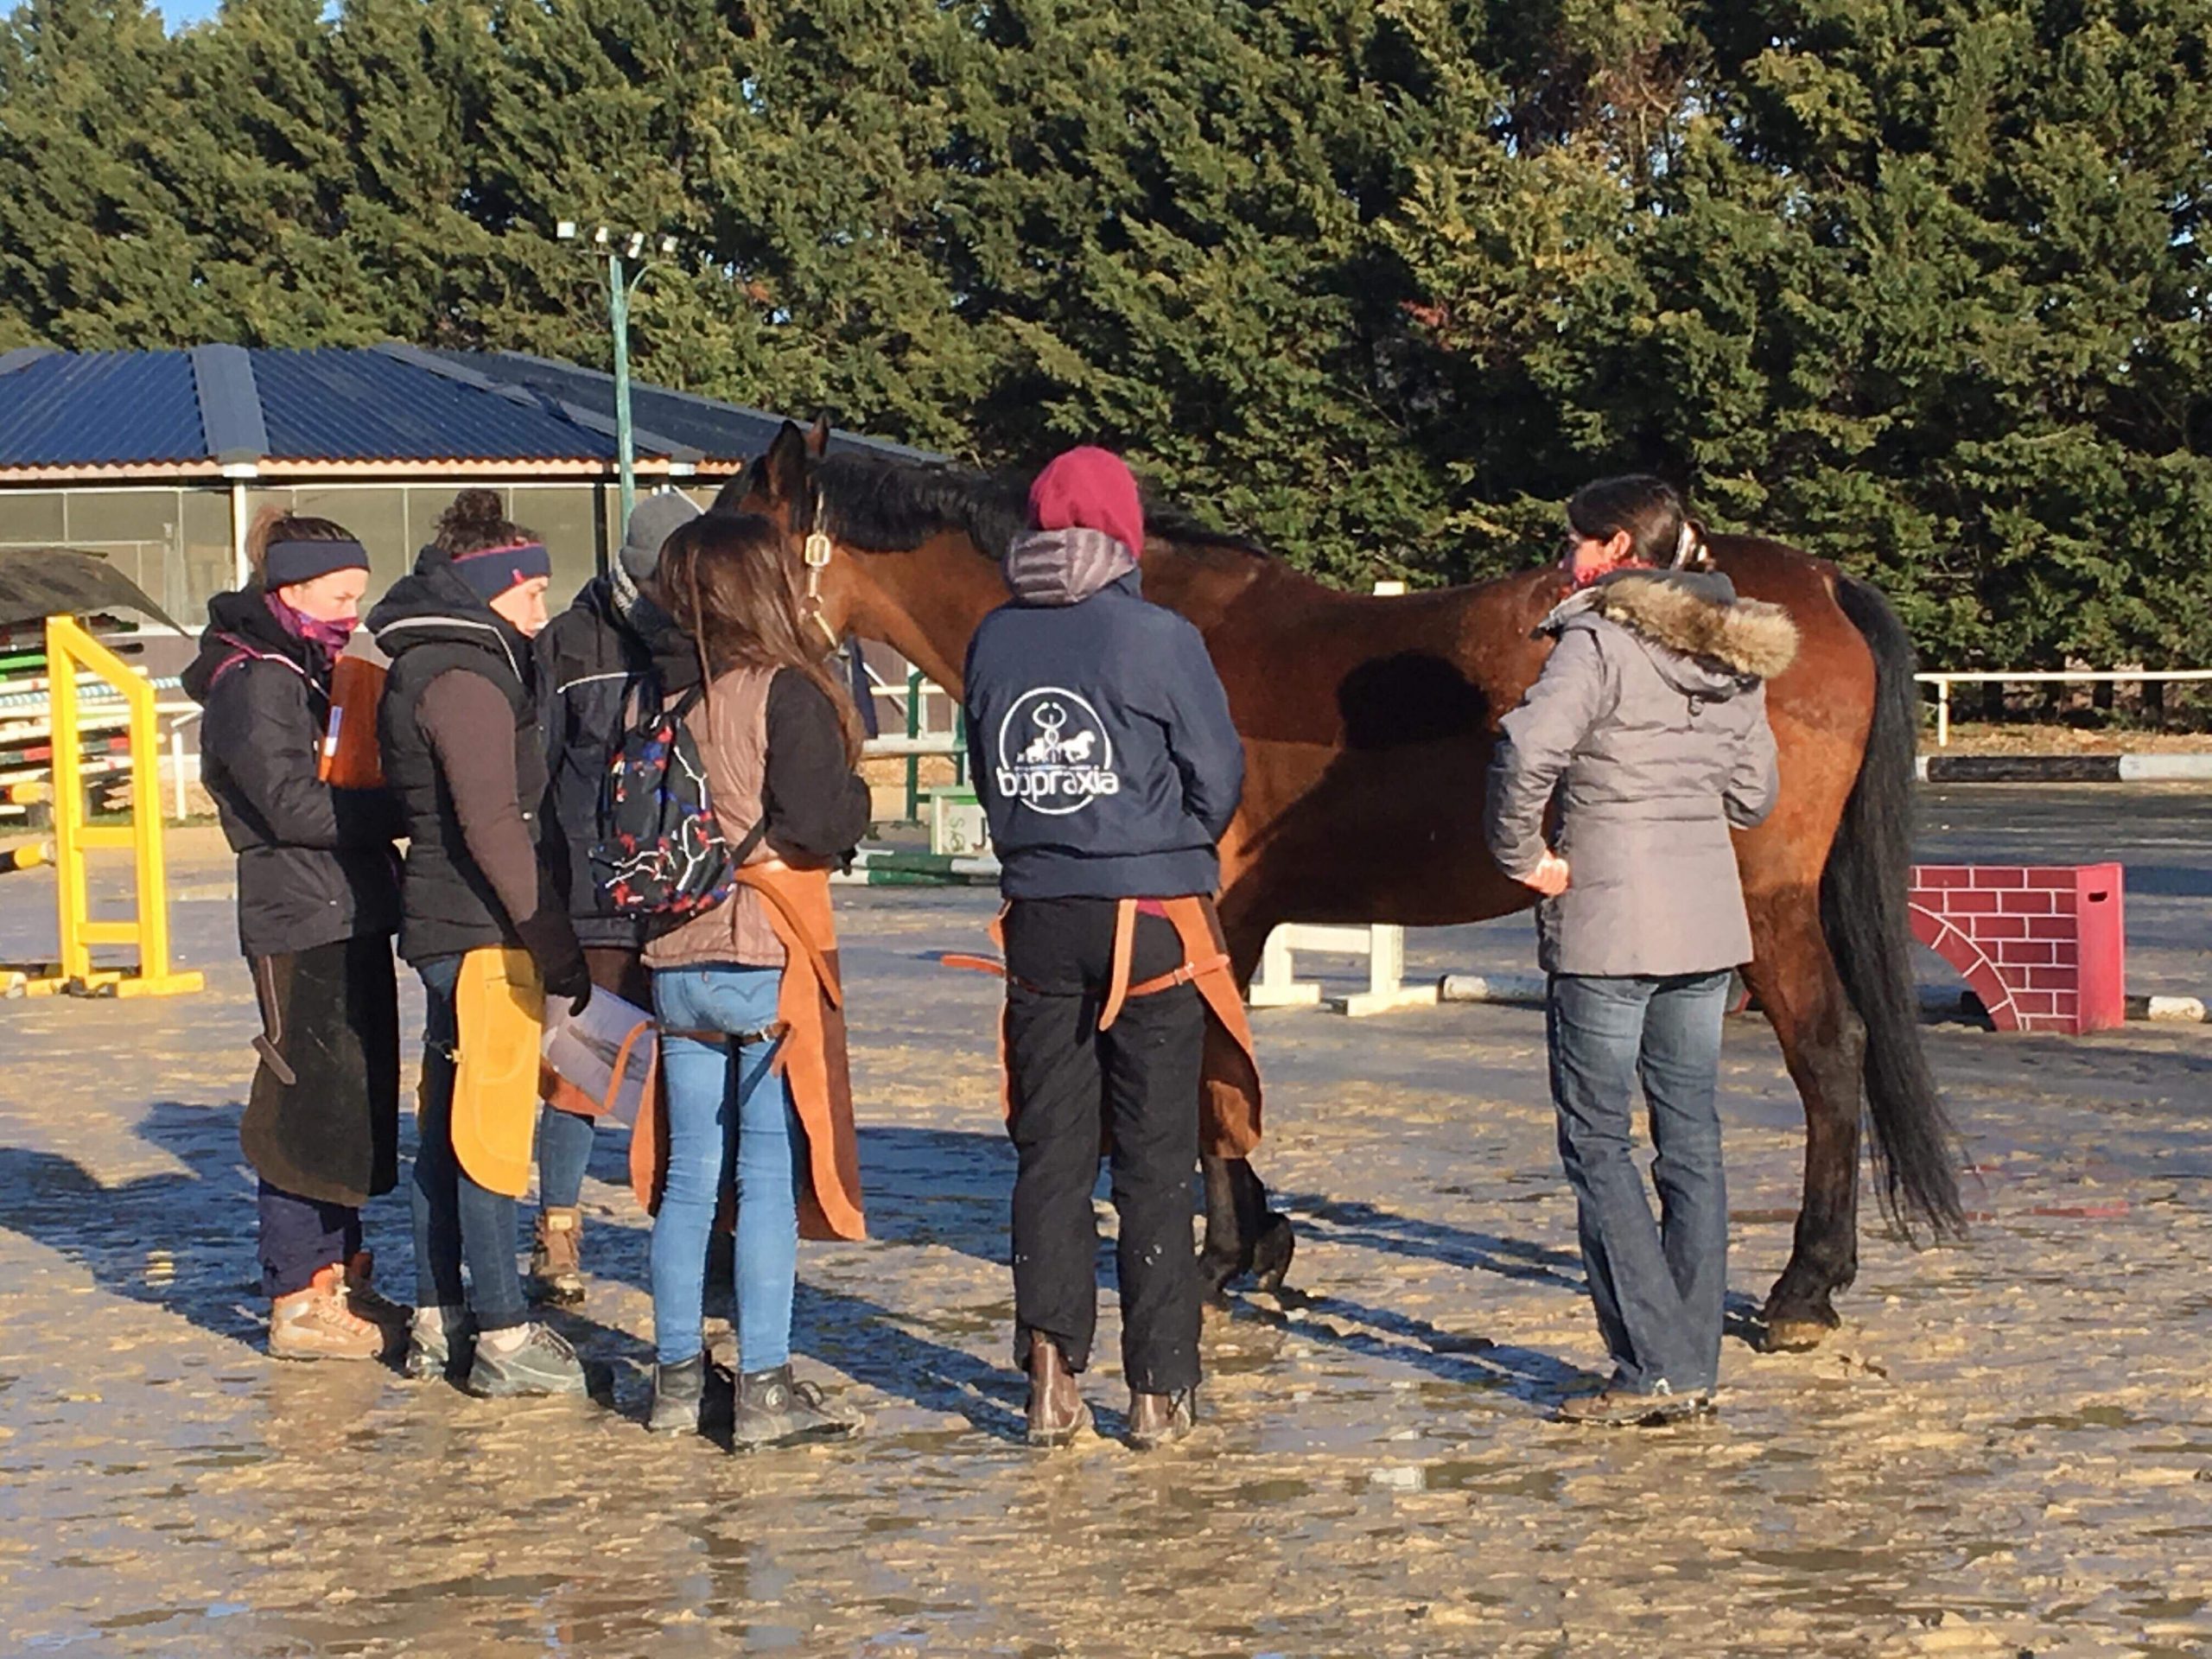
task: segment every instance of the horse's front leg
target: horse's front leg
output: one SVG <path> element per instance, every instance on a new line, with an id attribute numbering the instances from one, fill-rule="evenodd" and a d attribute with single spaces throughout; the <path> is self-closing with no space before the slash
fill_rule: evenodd
<path id="1" fill-rule="evenodd" d="M 1765 1313 L 1769 1346 L 1778 1350 L 1815 1347 L 1840 1323 L 1832 1296 L 1856 1277 L 1859 1143 L 1866 1036 L 1837 973 L 1821 925 L 1817 894 L 1804 892 L 1769 896 L 1751 905 L 1757 958 L 1745 976 L 1780 1039 L 1788 1069 L 1802 1097 L 1807 1132 L 1803 1191 L 1790 1259 L 1770 1293 Z"/>
<path id="2" fill-rule="evenodd" d="M 1206 1231 L 1198 1262 L 1202 1293 L 1210 1308 L 1226 1309 L 1229 1283 L 1249 1273 L 1254 1275 L 1259 1288 L 1271 1292 L 1280 1288 L 1292 1261 L 1296 1239 L 1288 1218 L 1268 1209 L 1267 1191 L 1247 1159 L 1208 1156 L 1201 1157 L 1206 1205 Z M 1261 920 L 1234 887 L 1224 895 L 1220 907 L 1224 939 L 1239 988 L 1245 987 L 1256 969 L 1271 925 Z"/>

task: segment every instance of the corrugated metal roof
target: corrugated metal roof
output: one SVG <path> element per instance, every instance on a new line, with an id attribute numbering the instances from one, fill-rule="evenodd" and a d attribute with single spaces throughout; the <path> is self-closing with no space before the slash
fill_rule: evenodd
<path id="1" fill-rule="evenodd" d="M 748 457 L 766 452 L 785 417 L 772 412 L 647 384 L 632 382 L 632 405 L 640 448 L 658 448 L 660 442 L 684 446 L 719 460 Z M 547 397 L 580 407 L 611 421 L 613 406 L 613 377 L 605 372 L 517 352 L 480 353 L 442 350 L 433 353 L 492 378 L 538 391 Z M 932 454 L 886 441 L 832 430 L 832 450 L 852 448 L 918 460 L 939 459 Z"/>
<path id="2" fill-rule="evenodd" d="M 272 457 L 288 459 L 407 460 L 532 460 L 612 458 L 613 443 L 534 400 L 518 401 L 460 383 L 377 350 L 259 350 L 251 353 Z"/>
<path id="3" fill-rule="evenodd" d="M 208 456 L 190 359 L 185 352 L 56 353 L 34 357 L 0 378 L 0 467 L 122 465 L 201 460 Z"/>
<path id="4" fill-rule="evenodd" d="M 0 470 L 276 461 L 289 462 L 611 462 L 613 457 L 612 378 L 599 372 L 518 353 L 434 351 L 391 346 L 368 348 L 251 349 L 72 353 L 30 349 L 0 354 Z M 639 456 L 734 461 L 765 451 L 782 418 L 761 410 L 641 384 L 632 388 Z M 839 433 L 833 446 L 916 456 L 903 447 Z"/>

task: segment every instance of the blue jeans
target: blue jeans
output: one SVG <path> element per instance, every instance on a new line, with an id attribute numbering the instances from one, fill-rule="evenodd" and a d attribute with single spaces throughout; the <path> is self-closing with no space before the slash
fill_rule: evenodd
<path id="1" fill-rule="evenodd" d="M 1549 1062 L 1562 1162 L 1577 1197 L 1581 1249 L 1601 1333 L 1617 1368 L 1617 1385 L 1650 1393 L 1662 1382 L 1675 1394 L 1709 1389 L 1716 1384 L 1726 1274 L 1727 1211 L 1715 1093 L 1729 974 L 1670 977 L 1553 976 L 1547 1003 Z M 1661 1213 L 1656 1225 L 1630 1143 L 1630 1104 L 1639 1079 L 1647 1099 Z"/>
<path id="2" fill-rule="evenodd" d="M 461 1170 L 452 1144 L 452 1112 L 459 1034 L 454 993 L 463 957 L 456 954 L 431 958 L 416 964 L 426 991 L 427 1007 L 416 1154 L 410 1192 L 415 1243 L 417 1306 L 469 1306 L 480 1330 L 497 1331 L 525 1324 L 528 1315 L 516 1254 L 516 1201 L 481 1186 Z M 466 1291 L 461 1273 L 464 1259 L 468 1271 Z"/>
<path id="3" fill-rule="evenodd" d="M 575 1207 L 580 1202 L 582 1188 L 594 1141 L 595 1120 L 546 1105 L 541 1109 L 537 1147 L 539 1203 L 542 1209 Z"/>
<path id="4" fill-rule="evenodd" d="M 761 1031 L 776 1023 L 780 969 L 715 964 L 653 973 L 653 1004 L 664 1033 L 660 1058 L 667 1084 L 669 1141 L 666 1180 L 652 1236 L 650 1268 L 658 1361 L 678 1364 L 702 1352 L 705 1257 L 722 1192 L 734 1168 L 736 1201 L 735 1281 L 740 1365 L 747 1373 L 773 1370 L 787 1363 L 797 1265 L 797 1179 L 806 1144 L 783 1078 L 769 1071 L 775 1043 L 715 1044 L 664 1033 L 686 1029 L 735 1034 Z"/>

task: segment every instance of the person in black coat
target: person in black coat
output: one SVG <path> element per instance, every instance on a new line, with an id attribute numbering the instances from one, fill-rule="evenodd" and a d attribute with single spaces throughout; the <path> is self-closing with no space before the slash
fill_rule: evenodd
<path id="1" fill-rule="evenodd" d="M 263 1014 L 260 1058 L 240 1128 L 242 1147 L 258 1174 L 259 1248 L 264 1291 L 272 1300 L 268 1349 L 279 1358 L 375 1358 L 402 1334 L 407 1313 L 372 1292 L 359 1207 L 397 1184 L 397 1020 L 391 938 L 398 924 L 396 803 L 385 791 L 333 788 L 317 775 L 334 665 L 353 628 L 368 578 L 368 557 L 357 540 L 332 521 L 269 512 L 254 528 L 249 547 L 257 580 L 212 600 L 200 653 L 183 676 L 187 692 L 202 704 L 201 772 L 238 862 L 238 925 Z"/>
<path id="2" fill-rule="evenodd" d="M 1179 982 L 1119 1004 L 1113 981 L 1156 985 L 1187 960 L 1169 903 L 1211 898 L 1219 882 L 1217 844 L 1241 799 L 1243 754 L 1222 685 L 1198 631 L 1185 619 L 1143 599 L 1139 566 L 1144 532 L 1141 497 L 1127 467 L 1109 451 L 1084 447 L 1065 453 L 1041 472 L 1030 491 L 1031 532 L 1014 542 L 1004 563 L 1012 600 L 983 619 L 967 655 L 964 692 L 971 769 L 1001 864 L 1007 996 L 1003 1028 L 1018 1171 L 1012 1208 L 1017 1363 L 1030 1373 L 1029 1437 L 1035 1445 L 1063 1444 L 1088 1419 L 1074 1376 L 1086 1366 L 1096 1321 L 1093 1205 L 1102 1122 L 1109 1126 L 1130 1440 L 1143 1447 L 1180 1438 L 1195 1420 L 1199 1300 L 1192 1243 L 1191 1173 L 1198 1157 L 1199 1083 L 1207 1017 L 1198 988 Z"/>
<path id="3" fill-rule="evenodd" d="M 593 876 L 589 853 L 610 834 L 602 818 L 607 771 L 653 680 L 651 637 L 666 623 L 645 590 L 655 582 L 662 545 L 674 531 L 701 515 L 690 500 L 671 490 L 645 497 L 632 510 L 617 558 L 607 572 L 591 580 L 534 641 L 543 691 L 540 704 L 548 772 L 546 858 L 556 887 L 565 899 L 594 985 L 650 1014 L 652 988 L 641 957 L 645 935 L 640 918 L 617 912 Z M 595 1118 L 565 1107 L 558 1080 L 551 1080 L 538 1129 L 538 1210 L 531 1265 L 530 1290 L 540 1300 L 573 1308 L 584 1301 L 581 1192 L 593 1142 Z"/>
<path id="4" fill-rule="evenodd" d="M 495 493 L 472 489 L 455 498 L 410 575 L 395 583 L 368 618 L 378 645 L 392 659 L 377 716 L 384 772 L 406 813 L 409 842 L 404 873 L 400 952 L 421 976 L 426 993 L 425 1045 L 413 1186 L 417 1302 L 405 1368 L 418 1379 L 459 1373 L 470 1393 L 497 1397 L 585 1392 L 585 1370 L 560 1333 L 530 1318 L 514 1253 L 515 1201 L 527 1189 L 544 1006 L 549 998 L 588 1004 L 592 986 L 568 911 L 541 861 L 541 818 L 548 786 L 531 639 L 545 627 L 550 556 L 536 536 L 509 521 Z"/>

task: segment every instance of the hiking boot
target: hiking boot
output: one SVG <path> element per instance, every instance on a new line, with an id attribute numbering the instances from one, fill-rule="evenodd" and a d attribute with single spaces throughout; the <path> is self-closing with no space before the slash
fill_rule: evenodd
<path id="1" fill-rule="evenodd" d="M 536 1219 L 528 1289 L 532 1300 L 566 1309 L 581 1306 L 585 1300 L 586 1288 L 581 1270 L 582 1214 L 579 1206 L 562 1206 L 542 1208 Z"/>
<path id="2" fill-rule="evenodd" d="M 486 1398 L 512 1398 L 556 1395 L 583 1395 L 588 1389 L 582 1362 L 566 1339 L 546 1325 L 536 1322 L 517 1328 L 523 1333 L 519 1343 L 510 1346 L 495 1342 L 493 1336 L 480 1336 L 475 1345 L 474 1357 L 463 1386 L 469 1394 Z"/>
<path id="3" fill-rule="evenodd" d="M 771 1370 L 742 1374 L 737 1379 L 732 1429 L 732 1451 L 745 1452 L 812 1442 L 849 1439 L 859 1433 L 865 1420 L 858 1411 L 830 1402 L 814 1382 L 796 1381 L 789 1363 Z"/>
<path id="4" fill-rule="evenodd" d="M 409 1327 L 409 1342 L 403 1369 L 409 1379 L 434 1380 L 454 1376 L 465 1370 L 471 1357 L 475 1334 L 473 1319 L 464 1306 L 417 1307 L 413 1313 Z"/>
<path id="5" fill-rule="evenodd" d="M 273 1299 L 268 1337 L 268 1352 L 274 1357 L 289 1360 L 343 1359 L 377 1359 L 385 1351 L 386 1334 L 380 1327 L 349 1311 L 341 1268 L 334 1262 L 319 1270 L 304 1289 Z"/>
<path id="6" fill-rule="evenodd" d="M 1154 1450 L 1185 1438 L 1193 1430 L 1197 1416 L 1197 1391 L 1195 1387 L 1167 1395 L 1132 1391 L 1128 1414 L 1128 1440 L 1131 1446 L 1141 1451 Z"/>
<path id="7" fill-rule="evenodd" d="M 349 1309 L 356 1317 L 373 1324 L 385 1332 L 386 1340 L 385 1353 L 391 1353 L 408 1339 L 413 1309 L 390 1300 L 372 1288 L 373 1255 L 365 1249 L 355 1253 L 344 1265 L 345 1293 Z"/>
<path id="8" fill-rule="evenodd" d="M 1047 1338 L 1032 1336 L 1026 1433 L 1028 1445 L 1039 1447 L 1058 1447 L 1069 1444 L 1092 1422 L 1092 1413 L 1082 1396 L 1077 1381 L 1056 1344 Z"/>
<path id="9" fill-rule="evenodd" d="M 654 1395 L 646 1427 L 655 1434 L 703 1431 L 711 1418 L 728 1419 L 732 1377 L 726 1369 L 709 1361 L 704 1352 L 677 1365 L 656 1365 Z"/>
<path id="10" fill-rule="evenodd" d="M 1656 1427 L 1677 1422 L 1715 1411 L 1711 1390 L 1697 1390 L 1678 1394 L 1662 1379 L 1649 1391 L 1633 1391 L 1616 1382 L 1591 1393 L 1572 1396 L 1561 1402 L 1554 1413 L 1554 1420 L 1563 1423 L 1599 1427 Z"/>

